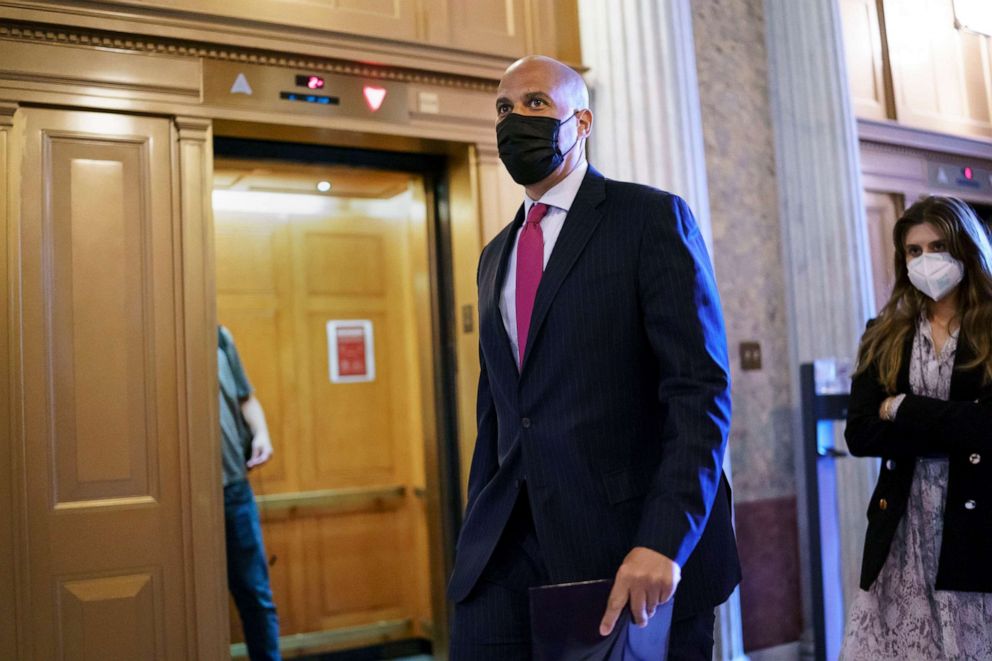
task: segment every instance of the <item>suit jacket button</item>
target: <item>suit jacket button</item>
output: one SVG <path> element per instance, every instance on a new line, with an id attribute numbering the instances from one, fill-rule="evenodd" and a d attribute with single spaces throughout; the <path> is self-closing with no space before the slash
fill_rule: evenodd
<path id="1" fill-rule="evenodd" d="M 974 465 L 980 463 L 981 459 L 981 458 L 980 454 L 976 453 L 972 453 L 969 457 L 969 462 Z"/>
<path id="2" fill-rule="evenodd" d="M 530 428 L 531 424 L 531 420 L 527 417 L 525 417 L 521 419 L 521 423 L 524 428 Z"/>
<path id="3" fill-rule="evenodd" d="M 885 463 L 885 465 L 886 469 L 890 470 L 894 470 L 896 466 L 896 462 L 892 459 L 888 459 Z"/>
<path id="4" fill-rule="evenodd" d="M 975 509 L 977 505 L 975 500 L 967 500 L 964 504 L 965 509 L 969 510 L 973 510 Z"/>
<path id="5" fill-rule="evenodd" d="M 885 498 L 881 498 L 878 503 L 879 507 L 883 511 L 887 509 L 888 504 L 886 499 Z"/>

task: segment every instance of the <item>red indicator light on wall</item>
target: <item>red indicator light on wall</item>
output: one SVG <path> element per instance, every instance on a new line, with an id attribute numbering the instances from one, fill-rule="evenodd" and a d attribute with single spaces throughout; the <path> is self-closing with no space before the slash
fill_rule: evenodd
<path id="1" fill-rule="evenodd" d="M 363 94 L 367 105 L 372 112 L 378 111 L 384 101 L 387 91 L 385 88 L 368 85 L 363 87 Z"/>
<path id="2" fill-rule="evenodd" d="M 972 180 L 974 175 L 973 171 L 971 167 L 963 167 L 962 170 L 963 177 L 967 180 Z"/>
<path id="3" fill-rule="evenodd" d="M 306 86 L 310 89 L 322 89 L 324 86 L 324 81 L 322 78 L 315 76 L 309 76 L 307 80 Z"/>

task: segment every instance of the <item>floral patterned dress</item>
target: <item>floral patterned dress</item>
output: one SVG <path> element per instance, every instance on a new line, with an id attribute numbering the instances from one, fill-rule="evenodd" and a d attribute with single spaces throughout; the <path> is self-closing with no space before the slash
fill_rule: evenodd
<path id="1" fill-rule="evenodd" d="M 841 656 L 845 661 L 920 660 L 992 660 L 992 594 L 973 592 L 939 591 L 934 589 L 943 529 L 943 517 L 948 474 L 948 459 L 918 458 L 905 514 L 898 526 L 884 566 L 869 591 L 858 591 L 850 609 Z M 914 394 L 948 400 L 958 334 L 950 336 L 938 355 L 933 345 L 930 323 L 924 318 L 919 322 L 914 341 L 910 366 L 910 384 Z"/>

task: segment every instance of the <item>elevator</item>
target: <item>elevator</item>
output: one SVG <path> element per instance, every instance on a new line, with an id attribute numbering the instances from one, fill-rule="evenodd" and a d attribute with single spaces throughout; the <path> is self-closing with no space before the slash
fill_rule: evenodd
<path id="1" fill-rule="evenodd" d="M 273 461 L 249 473 L 260 511 L 273 592 L 280 619 L 282 647 L 287 656 L 372 646 L 431 650 L 435 631 L 445 630 L 444 579 L 450 560 L 450 535 L 457 523 L 459 482 L 453 391 L 449 309 L 451 275 L 445 158 L 435 154 L 397 153 L 321 145 L 251 140 L 215 137 L 212 197 L 218 322 L 231 330 L 256 394 L 266 411 L 275 449 Z M 232 607 L 232 657 L 242 657 L 241 628 Z"/>
<path id="2" fill-rule="evenodd" d="M 0 448 L 0 561 L 0 592 L 13 596 L 0 605 L 0 656 L 7 658 L 240 658 L 245 653 L 226 591 L 215 355 L 217 323 L 230 328 L 268 418 L 276 455 L 252 473 L 287 658 L 413 641 L 443 658 L 449 622 L 443 588 L 451 563 L 474 436 L 474 401 L 478 372 L 475 269 L 481 245 L 512 217 L 521 193 L 498 165 L 492 121 L 492 93 L 506 58 L 468 53 L 456 63 L 419 46 L 397 46 L 379 63 L 278 51 L 296 47 L 258 28 L 175 15 L 145 35 L 140 10 L 93 18 L 90 8 L 58 16 L 68 24 L 41 30 L 44 14 L 29 8 L 0 35 L 0 264 L 8 278 L 0 298 L 1 416 L 11 439 Z"/>

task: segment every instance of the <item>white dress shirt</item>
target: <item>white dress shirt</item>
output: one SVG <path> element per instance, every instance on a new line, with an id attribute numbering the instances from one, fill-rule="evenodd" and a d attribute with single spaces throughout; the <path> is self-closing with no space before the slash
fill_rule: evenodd
<path id="1" fill-rule="evenodd" d="M 542 270 L 546 267 L 569 210 L 580 187 L 588 168 L 588 162 L 584 160 L 561 181 L 549 190 L 538 200 L 532 200 L 525 195 L 524 206 L 524 218 L 526 219 L 532 205 L 538 202 L 548 205 L 549 208 L 540 224 L 543 237 L 543 263 Z M 505 279 L 500 300 L 500 308 L 504 326 L 511 343 L 514 357 L 519 357 L 519 350 L 516 323 L 516 309 L 515 298 L 517 253 L 520 234 L 518 229 L 507 265 Z"/>

